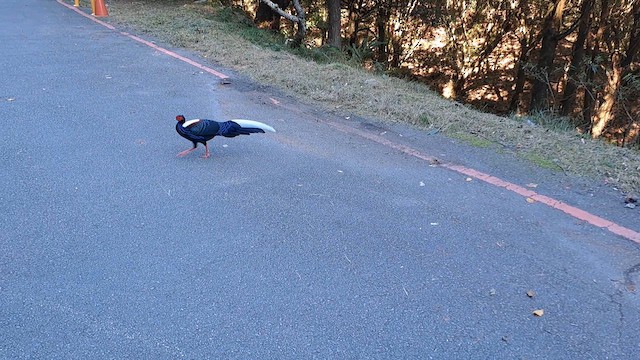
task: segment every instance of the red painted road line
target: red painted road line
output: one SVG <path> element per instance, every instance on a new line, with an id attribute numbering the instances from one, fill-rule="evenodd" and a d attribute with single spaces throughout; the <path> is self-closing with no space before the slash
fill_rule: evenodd
<path id="1" fill-rule="evenodd" d="M 479 171 L 459 165 L 447 163 L 440 163 L 439 166 L 482 181 L 495 186 L 500 187 L 563 212 L 575 218 L 586 222 L 594 226 L 606 229 L 615 234 L 640 244 L 640 233 L 590 213 L 557 200 L 537 193 L 531 190 Z M 436 158 L 423 153 L 408 146 L 396 143 L 377 135 L 345 125 L 329 121 L 319 120 L 343 132 L 356 135 L 394 149 L 411 156 L 433 163 L 437 162 Z M 227 79 L 228 76 L 214 70 L 176 53 L 158 46 L 148 41 L 125 32 L 119 33 L 163 53 L 187 63 L 222 79 Z M 61 0 L 56 1 L 62 5 L 112 30 L 117 31 L 113 26 L 97 19 L 66 3 Z"/>
<path id="2" fill-rule="evenodd" d="M 210 68 L 194 61 L 178 54 L 169 50 L 163 48 L 151 42 L 125 32 L 119 32 L 121 34 L 150 47 L 165 54 L 180 60 L 211 74 L 221 79 L 227 79 L 230 78 L 226 75 Z"/>
<path id="3" fill-rule="evenodd" d="M 187 58 L 167 49 L 161 47 L 151 42 L 126 32 L 118 32 L 122 35 L 127 37 L 133 40 L 148 46 L 160 52 L 177 59 L 213 75 L 221 79 L 228 79 L 229 76 Z M 88 14 L 80 10 L 73 6 L 66 3 L 61 0 L 57 0 L 58 3 L 97 23 L 108 28 L 108 29 L 116 31 L 115 27 Z"/>
<path id="4" fill-rule="evenodd" d="M 529 198 L 552 208 L 559 210 L 575 218 L 586 222 L 597 227 L 604 228 L 613 233 L 640 244 L 640 233 L 583 210 L 547 196 L 539 194 L 534 191 L 496 177 L 464 166 L 447 163 L 439 163 L 440 166 L 467 176 L 473 178 L 480 180 L 492 185 L 503 188 L 526 198 Z M 392 148 L 406 154 L 432 163 L 436 162 L 436 158 L 425 154 L 408 146 L 396 143 L 377 135 L 342 124 L 320 120 L 323 122 L 345 133 L 353 134 Z"/>

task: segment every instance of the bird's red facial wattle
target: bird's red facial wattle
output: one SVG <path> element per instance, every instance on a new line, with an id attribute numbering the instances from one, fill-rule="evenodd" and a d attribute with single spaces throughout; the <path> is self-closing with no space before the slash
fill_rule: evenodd
<path id="1" fill-rule="evenodd" d="M 180 122 L 184 122 L 186 120 L 184 116 L 182 115 L 177 115 L 176 118 L 177 121 Z"/>

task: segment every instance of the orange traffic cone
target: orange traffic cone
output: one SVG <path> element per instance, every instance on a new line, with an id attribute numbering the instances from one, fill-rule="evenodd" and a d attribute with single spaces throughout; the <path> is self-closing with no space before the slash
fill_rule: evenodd
<path id="1" fill-rule="evenodd" d="M 92 0 L 93 15 L 96 17 L 107 17 L 108 15 L 108 11 L 104 2 L 104 0 Z"/>

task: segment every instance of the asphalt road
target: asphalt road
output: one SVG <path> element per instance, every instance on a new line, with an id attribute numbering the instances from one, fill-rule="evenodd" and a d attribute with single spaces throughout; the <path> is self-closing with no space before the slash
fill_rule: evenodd
<path id="1" fill-rule="evenodd" d="M 639 232 L 639 211 L 623 208 L 619 194 L 594 182 L 540 170 L 512 158 L 405 127 L 324 112 L 243 79 L 228 69 L 215 68 L 231 76 L 231 84 L 224 85 L 214 76 L 88 20 L 51 0 L 3 0 L 0 4 L 0 111 L 2 129 L 0 158 L 0 359 L 171 359 L 175 358 L 258 359 L 470 358 L 511 359 L 640 359 L 640 299 L 635 287 L 640 278 L 640 248 L 637 243 L 506 190 L 436 165 L 360 135 L 376 136 L 456 164 L 465 165 L 521 185 L 537 184 L 535 190 Z M 212 141 L 212 158 L 201 160 L 202 148 L 182 159 L 174 156 L 191 145 L 174 132 L 176 114 L 217 119 L 248 118 L 274 125 L 278 133 Z M 201 63 L 197 55 L 172 49 Z M 541 318 L 531 312 L 543 309 Z"/>

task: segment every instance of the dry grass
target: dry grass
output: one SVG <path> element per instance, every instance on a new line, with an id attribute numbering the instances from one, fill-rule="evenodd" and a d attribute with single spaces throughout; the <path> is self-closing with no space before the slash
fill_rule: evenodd
<path id="1" fill-rule="evenodd" d="M 249 24 L 242 24 L 242 17 L 225 8 L 181 0 L 110 0 L 109 21 L 120 27 L 129 27 L 140 33 L 146 33 L 173 45 L 193 50 L 217 63 L 233 68 L 255 81 L 275 86 L 297 97 L 330 110 L 339 110 L 390 121 L 406 122 L 427 128 L 436 128 L 448 135 L 474 143 L 472 139 L 493 143 L 541 166 L 607 181 L 628 193 L 640 194 L 640 152 L 612 146 L 580 136 L 574 132 L 555 130 L 540 126 L 533 126 L 526 122 L 479 112 L 442 98 L 422 85 L 382 75 L 378 75 L 341 63 L 318 63 L 279 49 L 268 36 L 257 31 Z M 251 41 L 246 39 L 251 36 L 257 37 Z"/>

